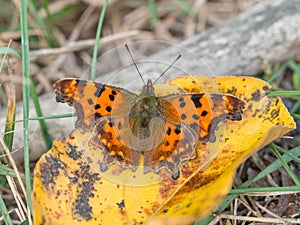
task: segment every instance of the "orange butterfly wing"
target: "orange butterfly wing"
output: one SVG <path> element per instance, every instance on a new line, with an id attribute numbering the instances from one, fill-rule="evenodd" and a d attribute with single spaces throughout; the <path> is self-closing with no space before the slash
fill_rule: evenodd
<path id="1" fill-rule="evenodd" d="M 86 130 L 92 126 L 99 118 L 112 115 L 117 116 L 121 116 L 128 115 L 130 109 L 133 101 L 136 97 L 138 96 L 124 89 L 102 84 L 90 81 L 75 79 L 63 79 L 55 83 L 54 87 L 56 94 L 56 101 L 66 103 L 74 107 L 75 107 L 77 116 L 78 118 L 75 126 Z"/>
<path id="2" fill-rule="evenodd" d="M 238 98 L 234 96 L 230 95 L 214 94 L 194 93 L 195 94 L 174 94 L 164 97 L 165 100 L 172 104 L 179 114 L 182 123 L 188 125 L 197 133 L 199 133 L 199 138 L 202 143 L 210 142 L 214 142 L 216 138 L 215 136 L 215 132 L 219 124 L 226 121 L 227 119 L 232 120 L 242 120 L 242 110 L 244 106 L 244 102 Z M 169 110 L 164 110 L 164 115 L 168 120 L 172 121 L 177 120 Z"/>

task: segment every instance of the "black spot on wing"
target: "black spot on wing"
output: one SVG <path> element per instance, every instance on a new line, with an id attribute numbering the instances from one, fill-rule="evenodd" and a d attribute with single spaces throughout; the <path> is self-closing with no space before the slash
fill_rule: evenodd
<path id="1" fill-rule="evenodd" d="M 181 128 L 180 124 L 176 124 L 176 127 L 174 131 L 177 135 L 181 133 Z"/>
<path id="2" fill-rule="evenodd" d="M 96 110 L 100 108 L 102 107 L 98 104 L 97 103 L 94 107 L 95 111 Z"/>
<path id="3" fill-rule="evenodd" d="M 107 106 L 106 109 L 107 112 L 111 112 L 112 110 L 111 106 Z"/>
<path id="4" fill-rule="evenodd" d="M 112 121 L 108 122 L 108 125 L 111 127 L 115 126 L 114 125 L 114 123 L 115 122 Z"/>
<path id="5" fill-rule="evenodd" d="M 101 114 L 97 112 L 94 114 L 95 120 L 99 120 L 97 119 L 101 118 Z"/>
<path id="6" fill-rule="evenodd" d="M 201 97 L 202 99 L 203 94 L 193 94 L 191 97 L 191 99 L 193 102 L 196 108 L 201 108 L 202 106 L 201 102 L 200 101 Z"/>
<path id="7" fill-rule="evenodd" d="M 167 135 L 170 135 L 171 133 L 171 128 L 169 126 L 166 132 Z"/>
<path id="8" fill-rule="evenodd" d="M 192 118 L 193 116 L 193 119 L 198 120 L 199 118 L 200 117 L 196 114 L 193 114 Z"/>
<path id="9" fill-rule="evenodd" d="M 114 95 L 110 94 L 109 97 L 110 100 L 113 101 L 114 101 L 115 97 Z"/>
<path id="10" fill-rule="evenodd" d="M 119 130 L 122 129 L 122 123 L 120 122 L 118 122 L 118 128 Z"/>
<path id="11" fill-rule="evenodd" d="M 186 105 L 186 103 L 185 102 L 181 102 L 180 104 L 180 108 L 184 108 Z"/>
<path id="12" fill-rule="evenodd" d="M 201 112 L 201 116 L 204 117 L 209 113 L 205 110 Z"/>

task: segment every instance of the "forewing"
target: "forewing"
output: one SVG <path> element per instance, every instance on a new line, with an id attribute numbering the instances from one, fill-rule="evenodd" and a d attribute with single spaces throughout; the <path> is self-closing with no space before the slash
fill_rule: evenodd
<path id="1" fill-rule="evenodd" d="M 95 82 L 83 80 L 75 79 L 62 79 L 55 83 L 54 88 L 56 92 L 56 100 L 59 102 L 63 102 L 75 107 L 76 113 L 78 118 L 76 123 L 76 127 L 85 129 L 90 128 L 92 124 L 100 118 L 106 116 L 124 116 L 128 114 L 131 107 L 133 103 L 132 103 L 136 95 L 124 89 Z"/>
<path id="2" fill-rule="evenodd" d="M 242 120 L 242 110 L 244 106 L 244 102 L 238 98 L 234 96 L 230 95 L 218 94 L 213 94 L 195 93 L 193 94 L 183 94 L 169 95 L 163 98 L 163 101 L 166 101 L 173 106 L 177 112 L 179 116 L 181 123 L 188 125 L 197 133 L 199 133 L 199 138 L 202 143 L 210 142 L 214 142 L 216 138 L 215 136 L 215 132 L 219 124 L 226 121 L 227 119 L 232 120 Z M 174 117 L 174 113 L 167 110 L 162 111 L 162 112 L 167 120 L 174 122 L 178 122 L 178 118 Z"/>

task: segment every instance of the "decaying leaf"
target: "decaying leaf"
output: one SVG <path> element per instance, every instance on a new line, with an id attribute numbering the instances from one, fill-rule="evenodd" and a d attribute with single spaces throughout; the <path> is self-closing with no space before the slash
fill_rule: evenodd
<path id="1" fill-rule="evenodd" d="M 92 144 L 97 131 L 85 129 L 79 127 L 63 140 L 54 142 L 51 150 L 42 156 L 36 166 L 34 173 L 34 185 L 33 196 L 35 224 L 84 224 L 88 225 L 101 224 L 189 224 L 208 215 L 224 198 L 230 189 L 235 172 L 238 166 L 251 155 L 264 146 L 295 128 L 295 123 L 279 97 L 270 97 L 265 94 L 271 89 L 268 84 L 258 79 L 247 77 L 235 77 L 231 76 L 214 78 L 198 76 L 176 78 L 155 86 L 155 94 L 159 96 L 182 92 L 214 94 L 221 93 L 233 95 L 237 97 L 245 103 L 241 121 L 229 120 L 225 123 L 219 124 L 215 134 L 218 139 L 214 142 L 197 143 L 197 157 L 191 159 L 180 166 L 180 176 L 174 179 L 168 171 L 152 172 L 145 173 L 143 166 L 139 165 L 136 170 L 121 168 L 120 164 L 116 163 L 110 165 L 102 173 L 99 162 L 103 159 L 103 149 Z M 225 108 L 229 103 L 224 102 Z"/>

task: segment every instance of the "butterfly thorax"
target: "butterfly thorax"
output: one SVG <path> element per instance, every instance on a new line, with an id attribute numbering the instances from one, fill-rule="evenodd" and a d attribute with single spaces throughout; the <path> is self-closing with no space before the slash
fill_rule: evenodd
<path id="1" fill-rule="evenodd" d="M 159 106 L 159 102 L 156 97 L 154 93 L 154 89 L 152 83 L 153 82 L 149 79 L 146 85 L 143 86 L 142 90 L 134 104 L 130 112 L 129 117 L 129 122 L 132 133 L 138 138 L 141 139 L 146 139 L 150 137 L 151 136 L 151 132 L 154 132 L 151 125 L 154 121 L 152 120 L 156 118 L 161 118 L 161 114 Z"/>

